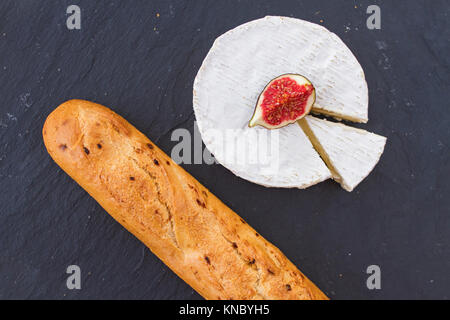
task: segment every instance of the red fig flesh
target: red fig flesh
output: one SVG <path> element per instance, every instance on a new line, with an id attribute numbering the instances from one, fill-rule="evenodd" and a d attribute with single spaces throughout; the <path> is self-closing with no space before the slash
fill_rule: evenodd
<path id="1" fill-rule="evenodd" d="M 285 74 L 273 79 L 264 89 L 258 99 L 253 116 L 249 123 L 249 127 L 253 127 L 259 125 L 269 129 L 275 129 L 283 127 L 289 124 L 293 123 L 302 118 L 309 113 L 315 101 L 315 89 L 311 82 L 306 78 L 297 74 Z"/>

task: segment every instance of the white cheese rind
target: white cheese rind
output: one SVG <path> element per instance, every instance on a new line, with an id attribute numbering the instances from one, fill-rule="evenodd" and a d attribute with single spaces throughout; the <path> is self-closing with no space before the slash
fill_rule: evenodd
<path id="1" fill-rule="evenodd" d="M 240 164 L 235 161 L 240 152 L 226 147 L 228 145 L 244 144 L 247 148 L 253 144 L 259 146 L 253 135 L 252 131 L 268 130 L 261 128 L 248 128 L 248 123 L 253 114 L 255 105 L 259 95 L 270 80 L 282 74 L 291 73 L 299 73 L 308 77 L 316 73 L 324 74 L 322 67 L 308 67 L 309 72 L 301 66 L 306 62 L 311 60 L 318 52 L 313 38 L 319 37 L 322 41 L 329 36 L 329 32 L 317 25 L 295 19 L 276 17 L 267 17 L 240 26 L 219 37 L 215 42 L 204 61 L 195 79 L 193 95 L 193 105 L 200 133 L 206 146 L 219 162 L 238 176 L 255 183 L 269 187 L 304 188 L 330 178 L 331 174 L 301 129 L 295 124 L 279 129 L 277 164 L 276 168 L 258 163 L 252 165 Z M 230 129 L 243 131 L 240 135 L 223 139 L 218 138 L 216 132 L 223 133 Z M 329 84 L 328 89 L 323 89 L 323 95 L 328 96 L 334 92 L 333 82 L 321 81 L 317 75 L 310 78 L 316 78 L 318 84 Z M 303 53 L 299 54 L 300 47 L 296 43 L 303 43 Z M 327 60 L 333 61 L 334 52 Z M 322 59 L 330 54 L 322 55 Z M 351 74 L 352 70 L 345 70 Z"/>
<path id="2" fill-rule="evenodd" d="M 387 140 L 385 137 L 363 130 L 347 126 L 343 124 L 329 121 L 310 116 L 306 116 L 304 119 L 315 137 L 310 137 L 312 140 L 316 139 L 324 151 L 334 169 L 333 178 L 339 182 L 345 190 L 351 192 L 362 180 L 368 176 L 378 162 L 383 152 Z"/>

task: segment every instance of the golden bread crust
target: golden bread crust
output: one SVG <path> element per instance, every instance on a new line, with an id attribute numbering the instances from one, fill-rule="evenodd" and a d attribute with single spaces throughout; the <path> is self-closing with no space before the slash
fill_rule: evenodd
<path id="1" fill-rule="evenodd" d="M 267 241 L 182 168 L 175 163 L 145 136 L 120 116 L 104 106 L 83 100 L 71 100 L 62 104 L 49 115 L 44 125 L 43 132 L 44 143 L 53 160 L 81 186 L 116 220 L 139 239 L 180 277 L 206 299 L 328 299 L 325 295 L 294 266 L 278 249 Z"/>

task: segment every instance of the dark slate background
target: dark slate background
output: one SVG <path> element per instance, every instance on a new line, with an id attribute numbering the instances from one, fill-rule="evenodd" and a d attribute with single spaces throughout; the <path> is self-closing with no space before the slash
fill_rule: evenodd
<path id="1" fill-rule="evenodd" d="M 219 165 L 184 165 L 187 170 L 277 246 L 332 299 L 448 299 L 450 286 L 449 150 L 450 50 L 449 2 L 445 0 L 421 1 L 259 1 L 41 1 L 0 1 L 0 298 L 81 299 L 195 299 L 202 298 L 174 274 L 143 245 L 110 217 L 94 200 L 55 165 L 44 149 L 40 132 L 45 118 L 57 105 L 71 98 L 87 99 L 109 106 L 139 128 L 169 154 L 176 142 L 171 141 L 171 133 L 176 127 L 193 130 L 192 87 L 197 70 L 216 37 L 239 24 L 271 14 L 296 17 L 322 24 L 340 36 L 356 55 L 365 70 L 370 92 L 370 123 L 361 127 L 389 137 L 386 151 L 372 174 L 352 193 L 347 193 L 331 180 L 305 190 L 268 189 L 242 180 Z M 80 5 L 82 13 L 82 30 L 69 32 L 66 27 L 66 7 L 71 4 Z M 380 265 L 382 273 L 382 290 L 372 292 L 366 288 L 366 267 L 373 264 Z M 366 29 L 366 10 L 369 4 L 378 4 L 382 11 L 382 29 L 373 31 Z M 72 264 L 80 265 L 82 272 L 82 289 L 71 291 L 66 288 L 66 267 Z"/>

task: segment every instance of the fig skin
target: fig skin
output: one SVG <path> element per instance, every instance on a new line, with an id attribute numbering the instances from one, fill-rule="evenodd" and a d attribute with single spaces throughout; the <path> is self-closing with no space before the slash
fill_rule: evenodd
<path id="1" fill-rule="evenodd" d="M 248 127 L 252 128 L 256 126 L 261 126 L 265 128 L 270 130 L 277 129 L 281 128 L 296 122 L 304 117 L 309 114 L 316 100 L 316 91 L 314 86 L 310 80 L 304 76 L 299 74 L 287 73 L 288 74 L 283 74 L 271 80 L 264 88 L 258 97 L 255 108 L 254 112 L 249 122 Z M 313 88 L 311 95 L 308 99 L 307 104 L 305 107 L 305 112 L 299 117 L 293 120 L 283 121 L 280 125 L 274 126 L 269 124 L 262 119 L 262 111 L 260 106 L 263 101 L 262 97 L 270 85 L 279 79 L 283 78 L 288 76 L 292 80 L 301 85 L 308 84 L 312 86 Z M 314 100 L 310 101 L 311 97 Z M 259 117 L 255 119 L 256 115 Z M 300 83 L 299 78 L 301 81 Z"/>

